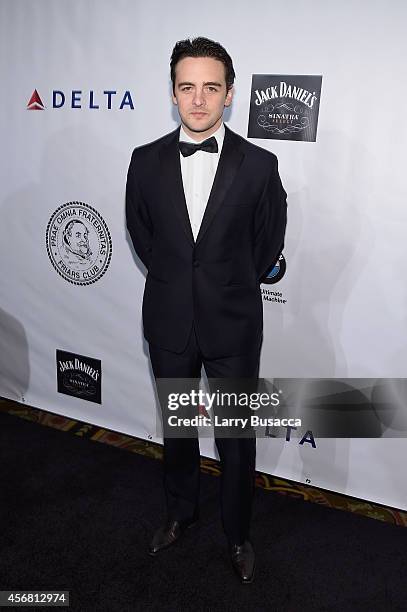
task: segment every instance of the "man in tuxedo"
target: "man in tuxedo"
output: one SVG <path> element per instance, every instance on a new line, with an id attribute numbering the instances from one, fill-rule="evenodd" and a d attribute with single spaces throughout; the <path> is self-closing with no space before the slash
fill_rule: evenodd
<path id="1" fill-rule="evenodd" d="M 219 43 L 201 37 L 191 40 L 179 41 L 174 47 L 170 62 L 174 104 L 178 107 L 181 124 L 176 130 L 155 141 L 134 150 L 127 177 L 126 202 L 127 225 L 135 250 L 148 271 L 143 301 L 144 334 L 148 342 L 152 368 L 156 379 L 199 379 L 202 365 L 209 379 L 246 379 L 257 380 L 262 337 L 263 315 L 260 282 L 277 260 L 283 248 L 286 219 L 286 195 L 279 177 L 276 157 L 271 153 L 248 142 L 223 124 L 223 112 L 232 102 L 235 75 L 231 58 Z M 251 582 L 254 576 L 255 558 L 249 535 L 255 473 L 256 440 L 254 435 L 224 437 L 217 435 L 216 442 L 221 464 L 221 503 L 223 526 L 228 540 L 232 564 L 243 583 Z M 154 555 L 173 544 L 198 518 L 200 456 L 198 436 L 175 437 L 167 435 L 164 423 L 164 482 L 167 504 L 167 522 L 154 534 L 149 553 Z M 163 420 L 169 414 L 162 402 Z"/>

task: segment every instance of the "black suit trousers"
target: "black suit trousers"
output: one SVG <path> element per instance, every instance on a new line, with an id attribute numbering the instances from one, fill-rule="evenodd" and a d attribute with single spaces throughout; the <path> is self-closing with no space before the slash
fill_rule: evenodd
<path id="1" fill-rule="evenodd" d="M 224 437 L 215 429 L 215 440 L 221 464 L 221 508 L 223 528 L 230 544 L 242 544 L 249 536 L 249 532 L 254 492 L 255 474 L 256 440 L 254 430 L 247 436 Z M 150 344 L 149 348 L 152 367 L 157 384 L 163 416 L 168 413 L 160 395 L 160 379 L 195 379 L 197 389 L 203 364 L 209 382 L 213 379 L 249 379 L 257 385 L 261 343 L 255 342 L 248 353 L 227 357 L 207 358 L 202 353 L 194 325 L 193 324 L 187 346 L 182 353 L 175 353 Z M 195 435 L 187 437 L 169 437 L 164 434 L 164 486 L 166 497 L 168 519 L 182 522 L 197 518 L 199 511 L 200 454 L 198 434 L 195 429 Z"/>

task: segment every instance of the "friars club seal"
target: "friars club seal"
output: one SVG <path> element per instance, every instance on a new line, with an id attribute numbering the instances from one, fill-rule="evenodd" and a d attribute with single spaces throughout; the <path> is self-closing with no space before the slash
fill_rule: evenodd
<path id="1" fill-rule="evenodd" d="M 52 215 L 47 226 L 46 235 L 47 252 L 53 266 L 64 279 L 76 285 L 89 285 L 100 279 L 106 271 L 110 263 L 112 251 L 112 242 L 109 230 L 103 218 L 94 208 L 83 202 L 74 201 L 61 205 Z"/>

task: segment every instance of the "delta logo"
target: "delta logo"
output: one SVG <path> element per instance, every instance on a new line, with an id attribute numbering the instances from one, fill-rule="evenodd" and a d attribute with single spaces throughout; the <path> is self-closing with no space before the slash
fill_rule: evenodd
<path id="1" fill-rule="evenodd" d="M 86 91 L 80 90 L 72 90 L 68 92 L 60 90 L 52 90 L 50 97 L 50 103 L 47 107 L 37 89 L 34 90 L 27 104 L 27 110 L 44 110 L 48 107 L 55 109 L 67 108 L 76 109 L 85 109 L 122 110 L 126 108 L 134 111 L 134 105 L 131 93 L 129 90 L 122 92 L 113 89 L 97 92 L 93 90 Z"/>

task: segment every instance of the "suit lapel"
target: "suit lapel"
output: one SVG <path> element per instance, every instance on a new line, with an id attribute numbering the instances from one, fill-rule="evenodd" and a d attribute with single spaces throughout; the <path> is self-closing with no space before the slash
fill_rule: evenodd
<path id="1" fill-rule="evenodd" d="M 181 223 L 183 229 L 190 242 L 194 245 L 194 239 L 189 218 L 185 197 L 183 186 L 178 144 L 179 140 L 179 135 L 180 127 L 170 135 L 168 142 L 162 148 L 160 152 L 160 157 L 162 172 L 163 186 L 165 191 L 171 199 L 177 215 Z"/>
<path id="2" fill-rule="evenodd" d="M 196 243 L 200 241 L 208 229 L 212 221 L 220 207 L 236 175 L 244 156 L 243 152 L 240 148 L 240 139 L 230 129 L 225 126 L 225 136 L 219 161 L 212 188 L 201 225 L 197 238 Z"/>
<path id="3" fill-rule="evenodd" d="M 240 149 L 241 141 L 230 129 L 225 126 L 225 136 L 219 161 L 213 184 L 199 232 L 197 237 L 196 244 L 201 240 L 220 207 L 236 175 L 245 153 Z M 191 227 L 183 186 L 178 144 L 179 143 L 179 128 L 169 135 L 169 139 L 162 148 L 160 152 L 160 159 L 162 171 L 162 177 L 164 189 L 171 199 L 177 215 L 184 231 L 193 246 L 195 243 Z"/>

